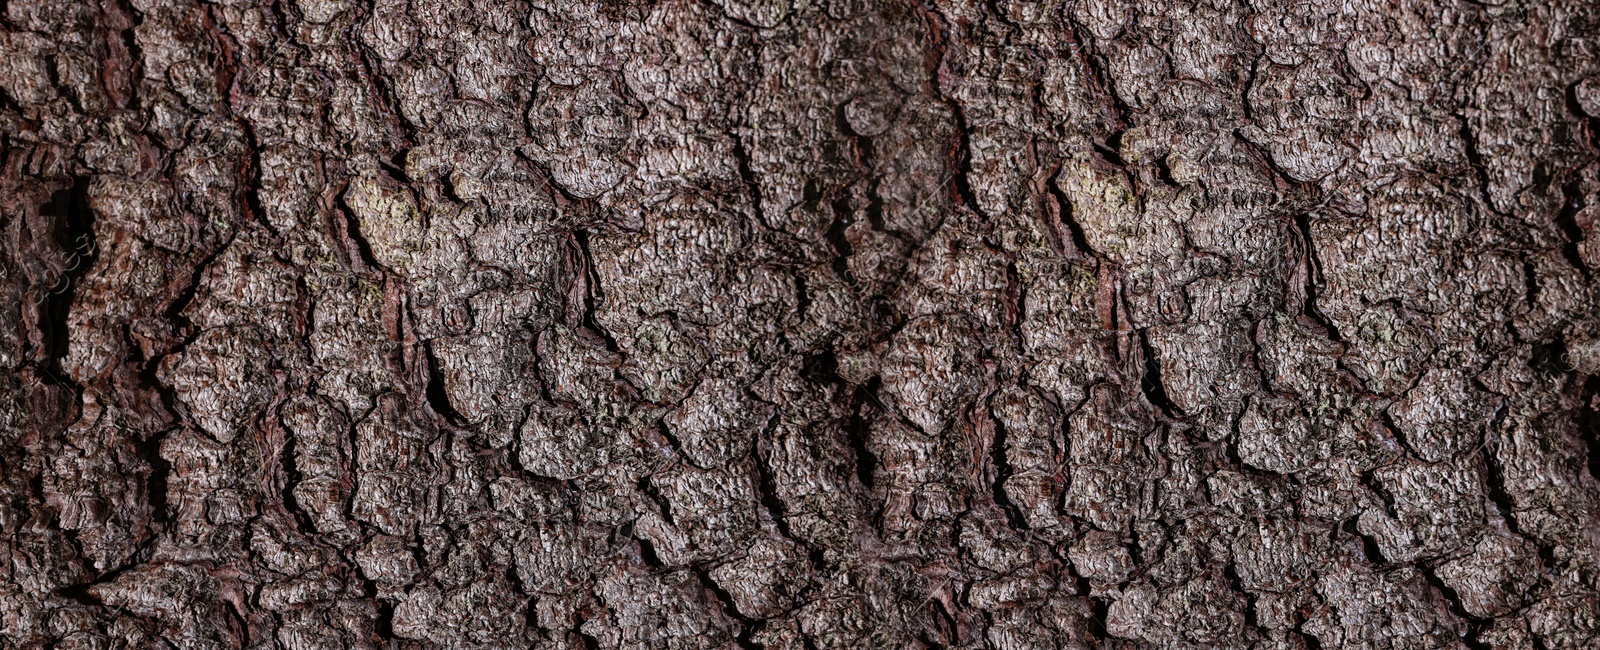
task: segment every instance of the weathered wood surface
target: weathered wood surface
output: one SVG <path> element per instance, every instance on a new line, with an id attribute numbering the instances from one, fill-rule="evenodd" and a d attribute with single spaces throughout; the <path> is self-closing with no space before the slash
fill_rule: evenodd
<path id="1" fill-rule="evenodd" d="M 0 10 L 0 646 L 8 648 L 1447 648 L 1593 648 L 1600 644 L 1600 282 L 1600 10 L 1586 0 L 1280 2 L 772 0 L 223 0 L 5 0 Z"/>

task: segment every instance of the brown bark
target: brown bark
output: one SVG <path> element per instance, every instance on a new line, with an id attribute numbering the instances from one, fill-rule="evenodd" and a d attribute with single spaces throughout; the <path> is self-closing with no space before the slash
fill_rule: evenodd
<path id="1" fill-rule="evenodd" d="M 0 471 L 0 648 L 179 648 L 1589 648 L 1600 644 L 1600 162 L 1600 13 L 1588 2 L 1280 2 L 719 0 L 374 0 L 7 0 L 0 9 Z"/>

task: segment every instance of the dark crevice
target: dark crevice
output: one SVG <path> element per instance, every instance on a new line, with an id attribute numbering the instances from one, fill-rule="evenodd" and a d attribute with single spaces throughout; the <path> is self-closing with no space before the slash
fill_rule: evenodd
<path id="1" fill-rule="evenodd" d="M 932 648 L 941 649 L 954 642 L 958 635 L 959 626 L 954 618 L 947 610 L 939 599 L 928 599 L 927 609 L 932 613 L 930 631 L 937 633 L 940 640 L 927 639 L 925 634 L 920 640 Z"/>
<path id="2" fill-rule="evenodd" d="M 411 193 L 416 194 L 415 181 L 405 169 L 408 151 L 398 151 L 388 159 L 380 157 L 376 159 L 379 171 L 394 181 L 405 186 Z M 442 182 L 447 182 L 451 175 L 443 174 L 438 179 Z"/>
<path id="3" fill-rule="evenodd" d="M 1226 579 L 1228 587 L 1235 593 L 1243 595 L 1247 605 L 1243 610 L 1245 626 L 1254 631 L 1260 631 L 1262 627 L 1257 615 L 1256 594 L 1247 589 L 1238 573 L 1236 562 L 1230 558 L 1224 565 L 1221 572 L 1222 577 Z"/>
<path id="4" fill-rule="evenodd" d="M 546 360 L 540 355 L 537 334 L 525 349 L 529 355 L 531 362 L 527 365 L 538 387 L 539 396 L 548 404 L 556 404 L 560 402 L 553 393 L 551 383 L 545 376 Z M 522 422 L 525 423 L 530 415 L 532 406 L 524 407 Z"/>
<path id="5" fill-rule="evenodd" d="M 854 452 L 857 478 L 869 494 L 873 491 L 875 484 L 875 472 L 879 458 L 868 448 L 869 422 L 861 415 L 859 406 L 845 422 L 844 431 L 847 441 Z M 863 386 L 856 389 L 851 402 L 856 405 L 861 405 L 864 397 L 872 400 L 870 387 Z"/>
<path id="6" fill-rule="evenodd" d="M 391 134 L 398 135 L 397 149 L 407 150 L 415 146 L 422 128 L 410 122 L 399 108 L 403 103 L 390 75 L 383 73 L 382 58 L 360 39 L 348 38 L 350 57 L 356 78 L 365 83 L 373 96 L 382 98 L 383 102 L 375 102 L 391 128 Z M 374 16 L 375 5 L 357 4 L 350 18 L 351 24 L 358 25 L 369 23 Z M 279 28 L 285 33 L 294 33 L 280 0 L 268 3 L 278 20 Z"/>
<path id="7" fill-rule="evenodd" d="M 1181 417 L 1184 413 L 1166 394 L 1162 380 L 1159 360 L 1147 333 L 1142 330 L 1138 333 L 1144 365 L 1140 383 L 1142 391 L 1149 402 L 1170 417 Z"/>
<path id="8" fill-rule="evenodd" d="M 847 229 L 855 219 L 849 205 L 848 196 L 833 201 L 830 205 L 834 217 L 826 234 L 826 238 L 835 250 L 835 256 L 830 264 L 833 271 L 851 287 L 856 287 L 856 282 L 849 268 L 849 259 L 853 254 L 853 248 L 847 236 Z M 820 203 L 821 197 L 814 181 L 809 181 L 806 186 L 806 199 L 809 204 L 814 200 Z"/>
<path id="9" fill-rule="evenodd" d="M 765 629 L 767 624 L 764 620 L 754 620 L 749 625 L 744 628 L 735 640 L 741 649 L 748 650 L 766 650 L 767 646 L 761 643 L 754 641 L 754 636 L 760 633 Z"/>
<path id="10" fill-rule="evenodd" d="M 1589 473 L 1596 481 L 1600 483 L 1600 376 L 1591 376 L 1585 382 L 1579 396 L 1581 405 L 1574 419 L 1574 425 L 1586 451 L 1586 466 Z"/>
<path id="11" fill-rule="evenodd" d="M 1462 636 L 1463 643 L 1468 650 L 1491 650 L 1495 647 L 1482 639 L 1482 635 L 1492 628 L 1492 622 L 1488 621 L 1483 621 L 1475 620 L 1468 623 L 1468 628 L 1466 634 Z"/>
<path id="12" fill-rule="evenodd" d="M 799 320 L 804 322 L 809 314 L 812 303 L 809 287 L 803 274 L 796 274 L 794 278 L 796 293 L 796 302 L 795 313 Z M 791 345 L 789 349 L 793 349 Z"/>
<path id="13" fill-rule="evenodd" d="M 1359 542 L 1361 549 L 1366 560 L 1374 566 L 1383 566 L 1387 564 L 1376 541 L 1372 538 L 1360 532 L 1356 524 L 1356 520 L 1353 518 L 1345 521 L 1340 528 Z"/>
<path id="14" fill-rule="evenodd" d="M 1080 58 L 1093 85 L 1104 96 L 1116 113 L 1116 128 L 1124 128 L 1129 125 L 1129 118 L 1134 112 L 1131 108 L 1119 95 L 1112 84 L 1104 62 L 1086 36 L 1086 29 L 1070 16 L 1064 16 L 1071 32 L 1073 48 Z"/>
<path id="15" fill-rule="evenodd" d="M 1181 185 L 1172 174 L 1168 160 L 1168 156 L 1163 156 L 1154 160 L 1154 164 L 1156 169 L 1156 177 L 1164 183 L 1174 188 L 1180 188 Z"/>
<path id="16" fill-rule="evenodd" d="M 209 58 L 216 75 L 217 88 L 225 92 L 233 90 L 235 82 L 241 72 L 241 62 L 242 54 L 240 44 L 236 38 L 226 30 L 228 23 L 220 7 L 213 5 L 208 7 L 201 23 L 210 34 L 214 55 Z M 231 117 L 235 115 L 234 103 L 225 98 L 217 104 Z"/>
<path id="17" fill-rule="evenodd" d="M 972 172 L 971 135 L 972 130 L 969 125 L 964 106 L 953 99 L 947 100 L 954 109 L 959 133 L 954 159 L 953 175 L 951 181 L 957 197 L 963 204 L 974 212 L 984 216 L 990 216 L 983 213 L 970 184 L 970 177 Z"/>
<path id="18" fill-rule="evenodd" d="M 1583 108 L 1577 96 L 1577 84 L 1572 84 L 1566 89 L 1565 96 L 1566 107 L 1570 113 L 1584 121 L 1589 140 L 1586 144 L 1590 147 L 1591 162 L 1594 156 L 1600 156 L 1600 115 L 1590 115 Z"/>
<path id="19" fill-rule="evenodd" d="M 992 497 L 997 505 L 1006 513 L 1008 523 L 1014 530 L 1028 530 L 1029 528 L 1020 508 L 1010 500 L 1004 489 L 1004 484 L 1015 472 L 1006 457 L 1005 448 L 1009 433 L 1003 423 L 997 418 L 991 418 L 995 428 L 995 435 L 990 450 L 990 456 L 995 468 L 995 476 L 991 486 Z"/>
<path id="20" fill-rule="evenodd" d="M 655 569 L 665 568 L 665 562 L 662 561 L 656 551 L 653 543 L 647 538 L 640 536 L 636 536 L 632 538 L 637 544 L 640 552 L 640 556 L 645 565 Z"/>
<path id="21" fill-rule="evenodd" d="M 830 348 L 818 353 L 805 356 L 802 363 L 801 376 L 809 381 L 823 385 L 842 384 L 843 380 L 838 374 L 837 354 Z"/>
<path id="22" fill-rule="evenodd" d="M 1136 528 L 1129 532 L 1127 548 L 1133 566 L 1144 566 L 1148 563 L 1153 564 L 1165 556 L 1165 552 L 1168 546 L 1168 541 L 1162 539 L 1158 536 L 1153 542 L 1155 546 L 1147 546 L 1140 531 Z"/>
<path id="23" fill-rule="evenodd" d="M 344 217 L 344 229 L 349 241 L 353 244 L 360 259 L 367 268 L 374 269 L 380 269 L 384 268 L 376 259 L 369 242 L 360 230 L 359 220 L 351 209 L 341 205 L 335 209 Z"/>
<path id="24" fill-rule="evenodd" d="M 872 138 L 856 131 L 850 124 L 846 114 L 846 103 L 842 103 L 835 109 L 835 127 L 849 137 L 855 152 L 854 161 L 855 175 L 849 187 L 861 186 L 867 203 L 864 209 L 864 215 L 858 215 L 848 202 L 843 203 L 846 228 L 864 216 L 868 225 L 876 231 L 888 234 L 915 247 L 916 242 L 904 232 L 887 228 L 883 215 L 884 202 L 878 191 L 881 178 L 872 177 L 886 161 L 880 161 Z M 836 234 L 830 231 L 830 242 L 839 250 L 839 240 L 833 238 L 845 236 L 842 230 Z M 837 199 L 833 206 L 837 226 L 841 203 Z M 840 254 L 848 257 L 848 252 Z"/>
<path id="25" fill-rule="evenodd" d="M 1267 351 L 1262 342 L 1263 334 L 1263 328 L 1266 318 L 1255 322 L 1250 329 L 1249 341 L 1251 346 L 1250 364 L 1257 379 L 1257 385 L 1261 393 L 1268 395 L 1276 394 L 1270 378 L 1272 372 L 1265 366 L 1268 355 Z M 1244 411 L 1242 398 L 1239 403 L 1240 409 L 1234 416 L 1234 425 L 1231 430 L 1237 431 L 1237 422 L 1242 416 Z"/>
<path id="26" fill-rule="evenodd" d="M 732 595 L 715 582 L 709 575 L 708 571 L 702 567 L 696 567 L 691 571 L 699 580 L 704 588 L 716 599 L 725 614 L 736 621 L 740 628 L 739 632 L 735 637 L 735 642 L 739 648 L 747 650 L 757 650 L 763 647 L 752 642 L 749 638 L 755 629 L 754 621 L 739 612 L 734 602 Z"/>
<path id="27" fill-rule="evenodd" d="M 158 433 L 138 442 L 135 448 L 136 455 L 150 466 L 150 472 L 145 481 L 146 495 L 153 520 L 164 523 L 170 521 L 168 511 L 168 478 L 172 470 L 171 463 L 160 456 L 160 447 L 164 434 Z M 169 413 L 176 419 L 175 398 L 174 391 L 160 383 L 154 376 L 156 363 L 147 363 L 141 374 L 141 379 L 148 385 L 154 387 Z"/>
<path id="28" fill-rule="evenodd" d="M 240 174 L 243 178 L 241 185 L 244 189 L 242 196 L 247 220 L 252 220 L 258 223 L 269 232 L 277 232 L 268 221 L 267 213 L 261 201 L 261 194 L 265 188 L 262 177 L 261 156 L 267 149 L 263 144 L 253 121 L 248 119 L 236 120 L 242 127 L 250 144 L 250 152 L 247 164 Z"/>
<path id="29" fill-rule="evenodd" d="M 1088 601 L 1091 607 L 1092 617 L 1090 621 L 1090 632 L 1104 639 L 1109 640 L 1110 636 L 1107 625 L 1111 600 L 1104 597 L 1088 597 Z"/>
<path id="30" fill-rule="evenodd" d="M 646 477 L 639 479 L 636 487 L 656 505 L 662 517 L 667 523 L 675 525 L 672 504 L 660 491 L 654 483 Z"/>
<path id="31" fill-rule="evenodd" d="M 1295 224 L 1305 249 L 1307 278 L 1304 303 L 1301 307 L 1301 314 L 1324 328 L 1330 340 L 1343 343 L 1344 339 L 1336 325 L 1321 310 L 1318 305 L 1319 293 L 1318 287 L 1322 284 L 1322 272 L 1314 241 L 1311 235 L 1310 215 L 1303 213 L 1295 216 Z"/>
<path id="32" fill-rule="evenodd" d="M 1060 189 L 1058 184 L 1062 170 L 1058 169 L 1046 184 L 1047 191 L 1054 200 L 1058 207 L 1059 220 L 1067 230 L 1073 244 L 1083 255 L 1098 258 L 1099 254 L 1088 243 L 1084 228 L 1074 219 L 1074 208 L 1072 203 Z"/>
<path id="33" fill-rule="evenodd" d="M 519 574 L 518 568 L 514 564 L 505 570 L 504 577 L 509 586 L 509 590 L 521 604 L 522 622 L 525 630 L 540 631 L 545 630 L 539 624 L 538 612 L 535 598 L 526 588 L 526 583 Z"/>
<path id="34" fill-rule="evenodd" d="M 886 224 L 883 213 L 884 207 L 884 201 L 878 190 L 881 181 L 873 180 L 868 191 L 868 204 L 866 208 L 866 216 L 869 224 L 877 231 L 887 233 L 904 241 L 909 241 L 910 237 L 898 229 L 891 230 Z"/>
<path id="35" fill-rule="evenodd" d="M 1267 483 L 1283 483 L 1281 475 L 1255 467 L 1245 462 L 1239 452 L 1239 446 L 1237 442 L 1240 436 L 1239 423 L 1243 420 L 1245 408 L 1241 408 L 1241 413 L 1232 419 L 1230 423 L 1230 431 L 1234 444 L 1219 444 L 1214 448 L 1227 460 L 1230 467 L 1237 472 L 1250 476 L 1255 479 Z"/>
<path id="36" fill-rule="evenodd" d="M 193 324 L 184 313 L 187 308 L 196 299 L 206 271 L 233 243 L 233 238 L 231 237 L 212 251 L 195 266 L 184 289 L 162 314 L 173 329 L 174 333 L 187 344 L 198 334 Z M 153 358 L 152 362 L 159 361 Z"/>
<path id="37" fill-rule="evenodd" d="M 1106 143 L 1102 144 L 1097 142 L 1092 144 L 1093 150 L 1097 153 L 1107 162 L 1120 168 L 1128 169 L 1128 164 L 1116 149 L 1119 145 L 1123 133 L 1119 131 L 1114 133 L 1106 139 Z"/>
<path id="38" fill-rule="evenodd" d="M 616 547 L 634 539 L 635 525 L 635 521 L 631 520 L 620 525 L 612 531 L 610 542 L 611 546 Z"/>
<path id="39" fill-rule="evenodd" d="M 1457 112 L 1456 116 L 1460 123 L 1458 135 L 1462 140 L 1464 148 L 1464 153 L 1470 165 L 1474 170 L 1479 186 L 1481 198 L 1487 209 L 1496 214 L 1504 215 L 1493 203 L 1491 195 L 1490 181 L 1487 168 L 1480 154 L 1476 137 L 1472 130 L 1469 119 L 1463 114 Z"/>
<path id="40" fill-rule="evenodd" d="M 1417 449 L 1409 439 L 1408 433 L 1394 421 L 1390 411 L 1386 409 L 1378 414 L 1378 421 L 1405 449 L 1410 450 L 1413 456 L 1421 457 Z"/>
<path id="41" fill-rule="evenodd" d="M 820 184 L 816 179 L 808 179 L 802 188 L 802 194 L 800 206 L 807 211 L 815 212 L 820 210 L 824 197 Z"/>
<path id="42" fill-rule="evenodd" d="M 285 431 L 284 442 L 281 449 L 279 461 L 284 472 L 285 480 L 281 488 L 280 497 L 284 507 L 294 519 L 299 532 L 313 538 L 317 531 L 312 517 L 301 507 L 293 492 L 294 487 L 304 481 L 305 477 L 295 463 L 295 451 L 298 437 Z"/>
<path id="43" fill-rule="evenodd" d="M 1564 258 L 1588 280 L 1592 280 L 1592 271 L 1582 259 L 1580 244 L 1586 239 L 1582 229 L 1577 222 L 1577 214 L 1588 206 L 1582 194 L 1579 182 L 1574 180 L 1561 185 L 1564 201 L 1562 209 L 1558 212 L 1555 223 L 1562 231 L 1567 240 L 1561 247 Z"/>
<path id="44" fill-rule="evenodd" d="M 1251 90 L 1255 88 L 1260 74 L 1260 64 L 1265 55 L 1262 47 L 1251 48 L 1252 54 L 1246 77 L 1239 86 L 1241 90 L 1239 97 L 1243 111 L 1243 116 L 1246 122 L 1253 124 L 1257 122 L 1257 112 L 1250 97 Z"/>
<path id="45" fill-rule="evenodd" d="M 784 518 L 785 507 L 777 492 L 775 480 L 767 463 L 763 458 L 764 447 L 770 444 L 769 439 L 772 434 L 770 422 L 756 442 L 756 450 L 753 460 L 757 475 L 757 484 L 759 491 L 759 500 L 781 535 L 787 539 L 795 539 Z"/>
<path id="46" fill-rule="evenodd" d="M 1267 171 L 1279 188 L 1291 189 L 1295 192 L 1285 199 L 1301 206 L 1308 205 L 1302 201 L 1315 202 L 1321 194 L 1321 189 L 1313 184 L 1297 180 L 1272 157 L 1271 153 L 1244 136 L 1241 130 L 1235 130 L 1233 134 L 1235 141 Z"/>
<path id="47" fill-rule="evenodd" d="M 395 604 L 385 600 L 376 601 L 377 609 L 377 616 L 373 623 L 373 632 L 382 639 L 397 639 L 393 628 L 393 624 Z"/>
<path id="48" fill-rule="evenodd" d="M 1537 343 L 1532 346 L 1532 352 L 1528 367 L 1548 378 L 1560 377 L 1572 369 L 1565 365 L 1568 351 L 1564 339 L 1558 338 L 1552 341 Z"/>
<path id="49" fill-rule="evenodd" d="M 815 572 L 820 573 L 824 573 L 828 571 L 830 566 L 827 560 L 827 555 L 824 548 L 811 548 L 808 552 L 808 560 Z"/>
<path id="50" fill-rule="evenodd" d="M 463 198 L 457 188 L 453 179 L 453 175 L 441 175 L 436 179 L 442 190 L 443 195 L 458 204 L 466 204 L 471 202 L 469 199 Z"/>
<path id="51" fill-rule="evenodd" d="M 12 113 L 20 115 L 24 113 L 24 110 L 20 103 L 3 88 L 0 88 L 0 112 Z M 3 15 L 3 8 L 4 4 L 0 2 L 0 24 L 4 24 Z"/>
<path id="52" fill-rule="evenodd" d="M 950 182 L 955 192 L 955 197 L 962 205 L 983 216 L 991 216 L 983 214 L 970 185 L 970 175 L 972 170 L 971 139 L 972 130 L 964 105 L 956 99 L 945 94 L 939 83 L 940 71 L 948 62 L 950 44 L 954 37 L 954 26 L 951 21 L 934 7 L 925 6 L 925 15 L 937 21 L 939 25 L 930 25 L 932 52 L 929 57 L 931 91 L 935 98 L 951 110 L 957 129 L 956 140 L 953 144 Z"/>
<path id="53" fill-rule="evenodd" d="M 1472 615 L 1466 611 L 1462 603 L 1459 593 L 1441 580 L 1431 568 L 1425 567 L 1419 567 L 1419 572 L 1430 585 L 1442 595 L 1447 604 L 1447 608 L 1454 616 L 1468 623 L 1468 633 L 1462 637 L 1464 645 L 1471 650 L 1487 650 L 1488 646 L 1476 638 L 1486 621 Z"/>
<path id="54" fill-rule="evenodd" d="M 1548 162 L 1541 161 L 1536 164 L 1532 171 L 1532 189 L 1541 190 L 1547 189 L 1554 178 Z"/>
<path id="55" fill-rule="evenodd" d="M 432 341 L 428 341 L 423 345 L 427 367 L 428 380 L 425 392 L 427 401 L 431 409 L 446 420 L 449 424 L 459 427 L 465 427 L 469 425 L 468 420 L 457 411 L 450 402 L 445 386 L 445 379 L 432 346 Z"/>
<path id="56" fill-rule="evenodd" d="M 658 420 L 652 429 L 664 439 L 674 455 L 679 458 L 689 458 L 678 435 L 674 434 L 671 427 L 667 426 L 663 421 Z"/>
<path id="57" fill-rule="evenodd" d="M 116 37 L 121 43 L 127 55 L 127 65 L 126 76 L 128 105 L 123 107 L 135 111 L 141 110 L 139 98 L 139 80 L 144 78 L 144 60 L 142 47 L 138 44 L 137 29 L 144 24 L 144 15 L 128 0 L 119 0 L 112 5 L 125 16 L 115 21 L 121 29 L 117 31 Z"/>
<path id="58" fill-rule="evenodd" d="M 403 153 L 410 150 L 419 140 L 418 135 L 427 129 L 409 120 L 399 108 L 403 103 L 392 79 L 386 74 L 371 74 L 372 67 L 369 61 L 382 59 L 357 40 L 355 50 L 358 55 L 359 70 L 366 78 L 376 92 L 375 95 L 382 98 L 383 113 L 389 118 L 393 129 L 400 136 L 397 148 Z M 279 4 L 274 2 L 275 7 Z"/>
<path id="59" fill-rule="evenodd" d="M 742 138 L 737 133 L 729 132 L 729 136 L 733 142 L 733 153 L 737 166 L 737 170 L 741 180 L 748 193 L 754 212 L 759 220 L 770 227 L 765 215 L 761 190 L 758 180 L 751 167 L 751 160 Z"/>
<path id="60" fill-rule="evenodd" d="M 595 319 L 599 304 L 605 298 L 597 273 L 593 269 L 593 259 L 589 239 L 590 232 L 581 228 L 573 233 L 582 259 L 582 271 L 585 275 L 585 285 L 584 308 L 582 318 L 582 325 L 602 339 L 607 350 L 614 353 L 620 353 L 620 348 L 614 336 Z"/>
<path id="61" fill-rule="evenodd" d="M 89 588 L 98 583 L 85 583 L 61 587 L 55 590 L 55 595 L 88 607 L 99 608 L 104 607 L 104 603 L 90 593 Z"/>
<path id="62" fill-rule="evenodd" d="M 41 348 L 36 367 L 42 380 L 47 384 L 67 386 L 79 393 L 79 388 L 61 371 L 60 362 L 67 356 L 70 338 L 69 325 L 70 313 L 79 281 L 98 259 L 98 247 L 93 230 L 94 218 L 87 196 L 90 180 L 86 177 L 75 177 L 71 187 L 53 192 L 49 202 L 41 207 L 41 215 L 52 220 L 52 231 L 57 244 L 66 254 L 67 262 L 58 271 L 52 286 L 39 288 L 29 294 L 38 301 Z"/>
<path id="63" fill-rule="evenodd" d="M 1483 433 L 1485 439 L 1478 449 L 1484 461 L 1484 479 L 1488 501 L 1510 532 L 1530 541 L 1537 541 L 1523 532 L 1515 517 L 1515 503 L 1506 489 L 1504 471 L 1490 447 L 1488 437 L 1492 431 L 1500 430 L 1508 414 L 1508 408 L 1502 404 Z"/>
<path id="64" fill-rule="evenodd" d="M 1540 287 L 1537 274 L 1534 265 L 1531 261 L 1524 261 L 1523 268 L 1525 300 L 1530 310 L 1537 310 L 1538 306 L 1538 298 Z"/>
<path id="65" fill-rule="evenodd" d="M 770 448 L 776 443 L 772 440 L 778 421 L 776 417 L 771 417 L 756 438 L 752 460 L 756 473 L 760 504 L 766 512 L 778 534 L 799 548 L 806 549 L 813 570 L 820 573 L 826 568 L 822 550 L 810 547 L 806 542 L 800 540 L 791 529 L 786 519 L 787 508 L 778 493 L 777 479 L 769 462 L 773 453 Z M 750 394 L 757 402 L 761 401 L 760 395 Z"/>
<path id="66" fill-rule="evenodd" d="M 81 114 L 90 112 L 85 109 L 77 92 L 71 86 L 64 84 L 59 75 L 61 62 L 59 56 L 47 55 L 42 56 L 43 67 L 46 79 L 59 95 L 65 99 L 74 112 Z"/>
<path id="67" fill-rule="evenodd" d="M 1395 517 L 1397 513 L 1396 507 L 1398 502 L 1391 492 L 1378 481 L 1376 475 L 1376 470 L 1367 470 L 1360 475 L 1360 484 L 1377 496 L 1383 503 L 1386 513 L 1391 517 Z"/>

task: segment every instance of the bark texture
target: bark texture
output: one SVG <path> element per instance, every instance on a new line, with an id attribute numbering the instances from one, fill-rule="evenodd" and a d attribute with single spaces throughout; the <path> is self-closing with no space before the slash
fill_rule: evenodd
<path id="1" fill-rule="evenodd" d="M 771 648 L 1596 648 L 1600 632 L 1600 11 L 1587 0 L 1038 1 L 735 0 L 5 0 L 0 11 L 0 646 L 8 648 Z"/>

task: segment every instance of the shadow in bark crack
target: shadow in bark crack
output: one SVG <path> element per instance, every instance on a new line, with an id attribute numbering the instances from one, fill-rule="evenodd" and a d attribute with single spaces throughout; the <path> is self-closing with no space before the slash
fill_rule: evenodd
<path id="1" fill-rule="evenodd" d="M 1139 341 L 1144 364 L 1143 373 L 1140 379 L 1141 388 L 1148 401 L 1166 415 L 1170 417 L 1183 417 L 1183 410 L 1174 403 L 1167 395 L 1162 381 L 1160 364 L 1153 346 L 1149 341 L 1149 336 L 1142 330 L 1139 334 Z"/>
<path id="2" fill-rule="evenodd" d="M 430 342 L 424 345 L 428 374 L 428 381 L 425 391 L 427 401 L 431 409 L 453 426 L 464 427 L 468 425 L 467 420 L 451 405 L 445 386 L 444 377 Z"/>
<path id="3" fill-rule="evenodd" d="M 1589 473 L 1596 481 L 1600 483 L 1600 376 L 1587 378 L 1580 395 L 1580 407 L 1574 419 L 1574 424 L 1578 435 L 1584 446 L 1586 453 L 1586 466 Z"/>
<path id="4" fill-rule="evenodd" d="M 65 268 L 59 269 L 51 286 L 37 289 L 41 343 L 40 357 L 36 366 L 45 384 L 77 387 L 62 371 L 60 364 L 67 354 L 70 337 L 68 327 L 70 312 L 80 278 L 93 266 L 99 254 L 93 230 L 94 216 L 88 205 L 89 178 L 76 176 L 71 187 L 53 192 L 50 201 L 41 208 L 41 215 L 52 220 L 52 229 L 56 243 L 67 256 Z"/>
<path id="5" fill-rule="evenodd" d="M 1563 360 L 1567 352 L 1565 341 L 1560 338 L 1553 341 L 1534 344 L 1529 367 L 1539 373 L 1548 377 L 1558 377 L 1569 371 L 1563 364 Z"/>

